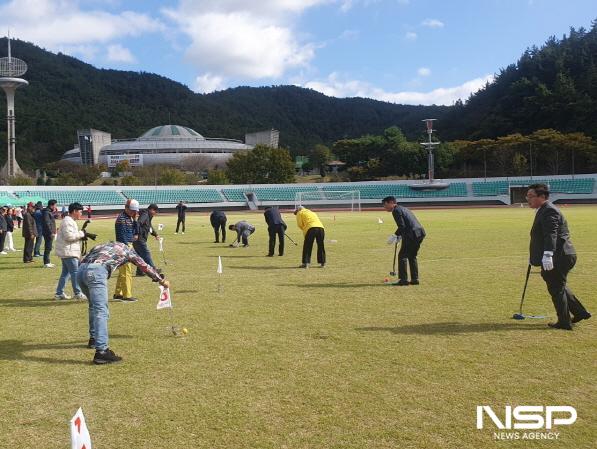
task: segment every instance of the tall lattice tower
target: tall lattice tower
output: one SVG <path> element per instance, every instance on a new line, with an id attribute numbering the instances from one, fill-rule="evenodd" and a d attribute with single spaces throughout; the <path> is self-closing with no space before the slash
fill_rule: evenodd
<path id="1" fill-rule="evenodd" d="M 7 181 L 16 176 L 24 174 L 18 164 L 15 155 L 16 142 L 15 127 L 15 116 L 14 99 L 16 88 L 30 84 L 24 79 L 20 78 L 27 70 L 27 64 L 23 61 L 17 58 L 12 57 L 11 53 L 10 38 L 8 34 L 8 56 L 0 59 L 0 86 L 4 91 L 6 95 L 7 105 L 7 133 L 8 155 L 6 163 L 0 172 L 0 177 Z"/>

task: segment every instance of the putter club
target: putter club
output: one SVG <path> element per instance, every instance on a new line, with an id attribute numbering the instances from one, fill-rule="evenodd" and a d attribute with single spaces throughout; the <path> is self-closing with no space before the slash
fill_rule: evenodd
<path id="1" fill-rule="evenodd" d="M 296 246 L 298 245 L 297 242 L 294 241 L 289 235 L 285 233 L 284 235 Z"/>
<path id="2" fill-rule="evenodd" d="M 398 242 L 395 243 L 395 244 L 393 260 L 392 271 L 389 272 L 390 276 L 396 276 L 396 266 L 397 250 Z"/>
<path id="3" fill-rule="evenodd" d="M 163 246 L 163 237 L 160 242 L 160 253 L 161 251 L 163 261 L 166 266 L 168 265 L 168 263 L 166 259 L 165 252 Z"/>
<path id="4" fill-rule="evenodd" d="M 523 320 L 527 318 L 530 319 L 544 319 L 544 316 L 536 315 L 524 315 L 522 312 L 526 291 L 532 267 L 529 263 L 527 270 L 524 287 L 523 290 L 519 309 L 519 313 L 513 314 L 512 319 L 519 320 Z"/>

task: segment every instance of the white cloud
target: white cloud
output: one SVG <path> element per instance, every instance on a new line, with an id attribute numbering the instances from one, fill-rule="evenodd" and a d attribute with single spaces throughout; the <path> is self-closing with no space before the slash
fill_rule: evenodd
<path id="1" fill-rule="evenodd" d="M 486 83 L 494 81 L 493 75 L 488 75 L 468 81 L 458 86 L 443 88 L 438 88 L 428 92 L 405 91 L 403 92 L 388 92 L 384 90 L 373 86 L 369 83 L 357 80 L 344 80 L 336 72 L 330 74 L 326 80 L 320 81 L 313 81 L 305 83 L 304 87 L 311 88 L 329 96 L 340 97 L 359 97 L 370 98 L 399 104 L 428 105 L 434 104 L 439 105 L 450 105 L 459 99 L 466 100 L 473 93 L 484 87 Z"/>
<path id="2" fill-rule="evenodd" d="M 189 37 L 191 42 L 186 51 L 186 58 L 203 72 L 217 75 L 221 77 L 242 77 L 252 79 L 272 78 L 279 79 L 290 69 L 308 65 L 314 55 L 316 46 L 311 43 L 300 41 L 296 36 L 292 26 L 299 13 L 316 5 L 330 2 L 332 0 L 263 0 L 259 2 L 248 2 L 241 0 L 182 0 L 177 9 L 164 9 L 163 13 L 177 24 L 181 31 Z"/>
<path id="3" fill-rule="evenodd" d="M 431 28 L 442 28 L 444 27 L 444 23 L 439 20 L 435 19 L 429 19 L 429 18 L 424 20 L 421 24 L 423 26 Z"/>
<path id="4" fill-rule="evenodd" d="M 405 35 L 405 39 L 411 41 L 413 41 L 417 39 L 418 37 L 417 33 L 413 32 L 407 32 Z"/>
<path id="5" fill-rule="evenodd" d="M 213 75 L 207 72 L 206 74 L 196 77 L 194 91 L 201 93 L 210 93 L 224 88 L 224 81 L 222 77 Z"/>
<path id="6" fill-rule="evenodd" d="M 75 46 L 105 44 L 115 39 L 127 36 L 138 36 L 142 34 L 162 30 L 164 25 L 147 15 L 129 11 L 125 11 L 115 14 L 97 10 L 89 11 L 81 11 L 78 0 L 62 0 L 58 1 L 44 0 L 12 0 L 0 7 L 0 29 L 10 27 L 14 36 L 24 40 L 30 41 L 53 50 Z"/>
<path id="7" fill-rule="evenodd" d="M 126 48 L 119 44 L 116 44 L 108 46 L 108 51 L 107 58 L 109 61 L 125 63 L 136 63 L 136 58 L 132 54 L 129 49 Z"/>
<path id="8" fill-rule="evenodd" d="M 431 75 L 431 70 L 428 68 L 426 67 L 422 67 L 417 70 L 417 74 L 420 76 L 426 77 L 430 75 Z"/>

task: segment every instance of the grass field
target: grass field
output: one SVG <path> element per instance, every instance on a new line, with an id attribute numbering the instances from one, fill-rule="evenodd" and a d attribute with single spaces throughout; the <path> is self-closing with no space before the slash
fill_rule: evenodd
<path id="1" fill-rule="evenodd" d="M 392 287 L 382 283 L 391 267 L 393 248 L 384 243 L 395 228 L 391 215 L 383 212 L 320 212 L 326 229 L 328 267 L 299 270 L 301 239 L 292 214 L 286 214 L 289 235 L 299 241 L 299 247 L 288 244 L 285 257 L 266 258 L 267 233 L 262 214 L 230 214 L 229 223 L 245 217 L 258 226 L 248 248 L 235 249 L 213 243 L 213 234 L 206 214 L 188 216 L 186 235 L 173 235 L 174 216 L 156 216 L 154 223 L 166 223 L 164 247 L 170 264 L 164 268 L 155 241 L 151 242 L 154 257 L 172 280 L 175 321 L 189 328 L 188 337 L 178 339 L 168 334 L 168 312 L 155 310 L 159 289 L 146 278 L 134 278 L 134 294 L 143 300 L 132 304 L 110 303 L 110 346 L 125 359 L 120 365 L 94 366 L 87 342 L 87 304 L 73 301 L 56 302 L 52 299 L 59 271 L 21 264 L 21 252 L 0 258 L 0 448 L 68 448 L 70 419 L 80 405 L 84 410 L 95 448 L 475 448 L 593 448 L 596 440 L 597 319 L 581 322 L 572 333 L 547 329 L 547 320 L 513 321 L 510 316 L 517 311 L 528 258 L 527 249 L 533 213 L 528 207 L 415 211 L 428 233 L 420 253 L 421 286 Z M 490 405 L 501 417 L 505 405 L 571 405 L 579 412 L 576 424 L 554 428 L 560 435 L 557 441 L 494 441 L 492 422 L 484 430 L 476 430 L 476 405 Z M 580 260 L 568 281 L 590 312 L 596 313 L 597 207 L 564 207 Z M 524 311 L 556 316 L 541 277 L 532 274 Z M 88 227 L 105 241 L 113 238 L 113 220 L 96 220 Z M 223 256 L 223 293 L 217 293 L 217 255 Z M 115 280 L 110 280 L 110 297 Z M 22 237 L 15 239 L 21 249 Z"/>

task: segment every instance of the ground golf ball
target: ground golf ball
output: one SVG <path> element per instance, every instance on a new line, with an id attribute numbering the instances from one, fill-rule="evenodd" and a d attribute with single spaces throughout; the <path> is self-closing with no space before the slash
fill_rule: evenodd
<path id="1" fill-rule="evenodd" d="M 388 282 L 389 280 L 390 279 L 386 278 L 385 277 L 384 282 Z"/>
<path id="2" fill-rule="evenodd" d="M 185 327 L 182 328 L 182 333 L 186 335 L 187 333 L 188 335 L 188 329 Z"/>

